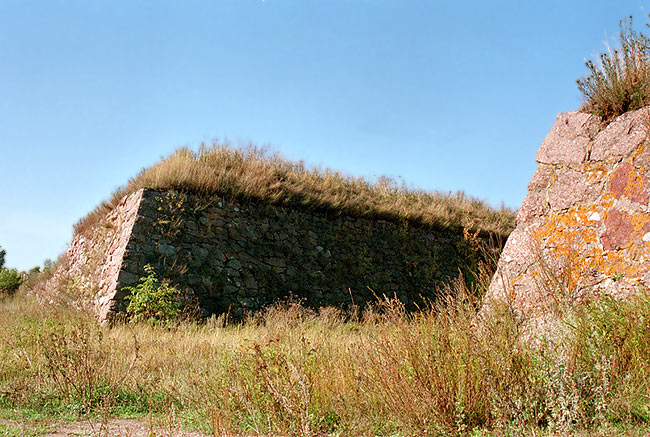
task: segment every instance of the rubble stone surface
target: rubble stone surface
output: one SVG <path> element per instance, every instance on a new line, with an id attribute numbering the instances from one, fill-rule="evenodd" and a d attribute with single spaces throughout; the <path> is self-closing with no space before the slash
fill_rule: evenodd
<path id="1" fill-rule="evenodd" d="M 472 247 L 461 230 L 422 228 L 384 220 L 361 218 L 321 211 L 305 210 L 217 196 L 200 196 L 181 192 L 143 189 L 127 197 L 98 225 L 75 237 L 56 276 L 82 285 L 100 320 L 108 320 L 126 309 L 124 287 L 136 285 L 145 274 L 145 265 L 150 264 L 158 275 L 197 301 L 203 315 L 228 313 L 230 318 L 238 318 L 281 300 L 292 297 L 311 307 L 330 305 L 363 305 L 384 295 L 397 298 L 409 305 L 423 305 L 427 299 L 433 299 L 438 288 L 454 279 L 474 263 Z"/>

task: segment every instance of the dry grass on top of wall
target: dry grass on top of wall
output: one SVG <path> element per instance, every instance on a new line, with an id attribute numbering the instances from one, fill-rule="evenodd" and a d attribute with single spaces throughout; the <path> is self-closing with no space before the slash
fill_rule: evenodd
<path id="1" fill-rule="evenodd" d="M 256 200 L 278 205 L 330 211 L 363 217 L 380 218 L 420 225 L 445 228 L 465 226 L 506 237 L 514 227 L 514 212 L 504 207 L 498 210 L 490 207 L 481 201 L 467 196 L 461 192 L 445 194 L 412 190 L 398 185 L 393 181 L 382 177 L 375 185 L 361 178 L 353 178 L 328 169 L 320 170 L 307 168 L 301 163 L 291 162 L 257 148 L 233 149 L 224 145 L 213 144 L 209 147 L 204 146 L 197 153 L 183 147 L 151 167 L 143 170 L 124 187 L 115 192 L 111 200 L 104 203 L 75 226 L 75 232 L 79 233 L 95 224 L 125 196 L 141 188 L 168 189 L 205 195 L 222 195 L 244 200 Z"/>

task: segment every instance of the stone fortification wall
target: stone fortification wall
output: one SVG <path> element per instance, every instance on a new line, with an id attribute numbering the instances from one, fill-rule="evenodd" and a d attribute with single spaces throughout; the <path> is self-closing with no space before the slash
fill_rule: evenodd
<path id="1" fill-rule="evenodd" d="M 648 142 L 649 109 L 645 108 L 620 116 L 605 128 L 597 116 L 576 112 L 560 114 L 537 154 L 538 167 L 529 185 L 529 191 L 518 214 L 516 228 L 507 241 L 498 264 L 498 268 L 488 292 L 488 298 L 506 298 L 521 317 L 542 318 L 548 311 L 548 306 L 564 295 L 577 300 L 601 293 L 624 295 L 650 285 L 650 149 Z"/>
<path id="2" fill-rule="evenodd" d="M 252 202 L 242 202 L 217 196 L 203 197 L 171 191 L 140 190 L 137 216 L 125 249 L 117 284 L 112 295 L 101 291 L 100 316 L 124 310 L 126 304 L 121 287 L 135 285 L 144 274 L 144 265 L 151 264 L 160 277 L 168 279 L 173 285 L 194 295 L 206 315 L 228 312 L 235 318 L 289 296 L 301 299 L 309 306 L 363 304 L 383 295 L 394 296 L 409 304 L 422 303 L 424 298 L 433 299 L 438 287 L 452 280 L 478 260 L 478 256 L 467 239 L 458 231 L 423 229 L 387 221 L 366 219 L 315 211 L 301 210 Z"/>
<path id="3" fill-rule="evenodd" d="M 52 277 L 37 291 L 37 295 L 47 298 L 53 298 L 52 293 L 58 294 L 69 292 L 65 299 L 74 301 L 78 306 L 91 306 L 101 320 L 106 318 L 111 308 L 111 302 L 119 284 L 119 276 L 122 271 L 123 256 L 138 214 L 142 191 L 138 191 L 122 199 L 103 219 L 100 225 L 89 231 L 77 234 L 60 260 L 57 268 Z"/>

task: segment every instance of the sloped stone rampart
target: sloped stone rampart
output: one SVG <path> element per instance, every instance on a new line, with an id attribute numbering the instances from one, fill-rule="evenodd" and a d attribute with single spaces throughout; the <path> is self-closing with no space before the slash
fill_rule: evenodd
<path id="1" fill-rule="evenodd" d="M 413 308 L 435 297 L 437 289 L 475 266 L 479 258 L 474 239 L 459 231 L 415 227 L 410 224 L 340 215 L 325 211 L 304 210 L 250 201 L 245 202 L 218 196 L 205 197 L 174 191 L 143 189 L 129 196 L 94 229 L 84 233 L 92 237 L 77 236 L 67 251 L 69 277 L 82 277 L 86 289 L 94 296 L 95 310 L 101 320 L 109 319 L 126 309 L 124 287 L 136 285 L 145 274 L 144 266 L 150 264 L 159 276 L 197 300 L 203 315 L 227 313 L 236 319 L 280 300 L 293 297 L 312 307 L 331 305 L 363 305 L 384 295 L 398 298 Z"/>
<path id="2" fill-rule="evenodd" d="M 130 238 L 133 226 L 138 216 L 138 211 L 143 191 L 138 191 L 122 199 L 114 209 L 106 215 L 101 224 L 89 232 L 80 233 L 76 235 L 60 261 L 60 265 L 38 294 L 47 297 L 51 292 L 64 293 L 68 287 L 72 296 L 66 296 L 81 306 L 90 306 L 98 315 L 101 320 L 106 319 L 113 306 L 111 302 L 119 284 L 120 275 L 123 269 L 123 257 Z"/>
<path id="3" fill-rule="evenodd" d="M 623 296 L 650 285 L 650 145 L 648 141 L 650 109 L 644 108 L 622 115 L 603 129 L 599 117 L 577 112 L 560 114 L 537 154 L 538 167 L 529 184 L 528 193 L 517 216 L 516 228 L 507 240 L 486 299 L 496 298 L 509 300 L 522 318 L 543 318 L 549 308 L 562 294 L 578 300 L 601 293 Z"/>

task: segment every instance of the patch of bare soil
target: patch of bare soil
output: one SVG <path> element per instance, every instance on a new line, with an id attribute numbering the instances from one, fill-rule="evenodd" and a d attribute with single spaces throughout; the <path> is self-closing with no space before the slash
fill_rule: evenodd
<path id="1" fill-rule="evenodd" d="M 111 419 L 107 420 L 89 420 L 77 422 L 72 422 L 56 424 L 48 424 L 43 430 L 43 423 L 31 430 L 32 426 L 15 422 L 3 421 L 3 424 L 20 429 L 26 435 L 36 435 L 50 437 L 86 436 L 97 437 L 111 437 L 115 436 L 136 437 L 144 436 L 149 437 L 202 437 L 208 435 L 192 431 L 183 430 L 176 424 L 170 424 L 166 426 L 162 426 L 154 423 L 147 419 Z"/>

